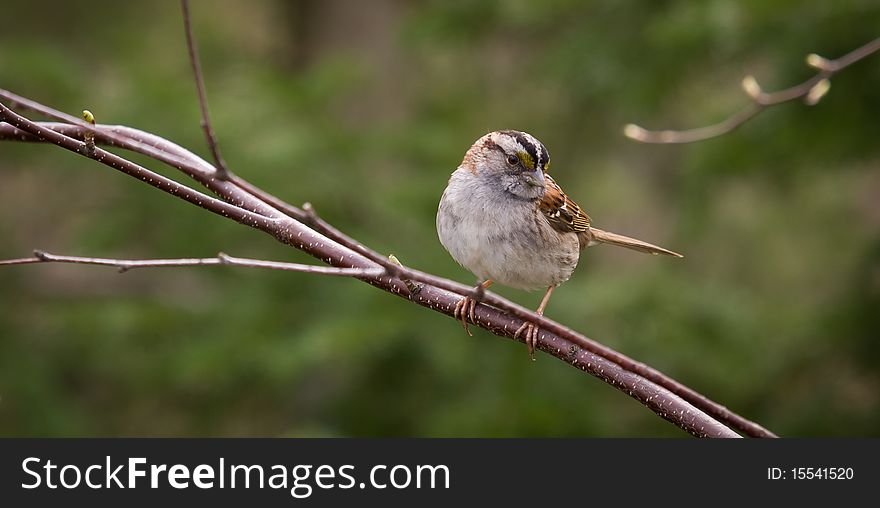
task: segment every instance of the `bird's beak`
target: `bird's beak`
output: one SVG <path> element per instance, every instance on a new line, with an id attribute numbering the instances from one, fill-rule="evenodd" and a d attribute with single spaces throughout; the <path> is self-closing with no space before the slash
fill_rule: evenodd
<path id="1" fill-rule="evenodd" d="M 543 171 L 539 169 L 528 173 L 525 176 L 525 181 L 530 185 L 536 187 L 545 187 L 545 183 Z"/>

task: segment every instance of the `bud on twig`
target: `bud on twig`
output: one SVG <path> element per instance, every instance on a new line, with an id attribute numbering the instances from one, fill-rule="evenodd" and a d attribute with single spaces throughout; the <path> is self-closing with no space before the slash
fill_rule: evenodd
<path id="1" fill-rule="evenodd" d="M 400 277 L 409 290 L 412 295 L 416 294 L 422 289 L 423 285 L 420 283 L 415 283 L 407 277 Z M 402 268 L 403 266 L 399 259 L 393 254 L 388 255 L 388 259 L 392 264 Z"/>
<path id="2" fill-rule="evenodd" d="M 751 75 L 747 75 L 742 79 L 741 85 L 746 94 L 754 100 L 757 101 L 763 92 L 760 86 L 755 78 Z"/>
<path id="3" fill-rule="evenodd" d="M 646 138 L 646 130 L 638 125 L 630 123 L 625 125 L 623 129 L 624 135 L 629 138 L 638 141 L 644 141 Z"/>
<path id="4" fill-rule="evenodd" d="M 817 104 L 827 93 L 830 89 L 831 84 L 829 79 L 825 78 L 815 84 L 808 92 L 804 99 L 805 104 L 812 106 Z"/>
<path id="5" fill-rule="evenodd" d="M 821 71 L 832 72 L 834 71 L 834 67 L 833 62 L 815 53 L 812 53 L 806 56 L 806 63 L 810 66 Z"/>
<path id="6" fill-rule="evenodd" d="M 96 148 L 94 138 L 94 132 L 87 130 L 84 134 L 84 138 L 86 153 L 88 156 L 93 157 L 96 152 Z M 87 122 L 93 126 L 95 125 L 95 119 L 93 114 L 88 110 L 82 110 L 82 118 Z"/>

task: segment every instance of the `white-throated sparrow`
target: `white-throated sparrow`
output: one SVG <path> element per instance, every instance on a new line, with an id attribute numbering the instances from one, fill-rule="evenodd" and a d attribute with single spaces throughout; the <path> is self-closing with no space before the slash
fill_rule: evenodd
<path id="1" fill-rule="evenodd" d="M 507 130 L 492 132 L 478 139 L 466 153 L 461 164 L 452 174 L 440 201 L 437 218 L 439 240 L 456 261 L 476 275 L 480 279 L 472 294 L 461 299 L 455 307 L 455 318 L 460 319 L 468 335 L 468 318 L 474 323 L 474 308 L 486 289 L 494 282 L 511 287 L 530 290 L 546 287 L 546 292 L 536 312 L 542 316 L 553 289 L 569 279 L 578 262 L 581 249 L 600 243 L 608 243 L 647 253 L 683 257 L 678 253 L 635 239 L 592 227 L 590 218 L 560 187 L 547 173 L 550 162 L 549 153 L 540 141 L 525 132 Z M 515 332 L 515 339 L 525 332 L 525 341 L 532 358 L 538 337 L 538 326 L 526 322 Z"/>

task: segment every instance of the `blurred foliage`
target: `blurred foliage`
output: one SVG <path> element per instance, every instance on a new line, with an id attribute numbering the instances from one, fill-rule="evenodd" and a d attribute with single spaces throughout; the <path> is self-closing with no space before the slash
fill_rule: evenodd
<path id="1" fill-rule="evenodd" d="M 771 109 L 729 136 L 686 146 L 641 146 L 622 137 L 620 127 L 630 121 L 652 128 L 685 128 L 713 123 L 747 103 L 738 81 L 751 72 L 768 91 L 788 86 L 811 75 L 802 58 L 810 51 L 834 58 L 880 35 L 880 5 L 872 1 L 595 1 L 554 0 L 225 2 L 192 3 L 212 113 L 225 158 L 235 172 L 295 203 L 310 201 L 325 218 L 363 242 L 419 268 L 469 283 L 473 276 L 454 264 L 436 239 L 433 213 L 447 178 L 473 140 L 489 130 L 512 127 L 536 134 L 554 154 L 554 175 L 601 227 L 637 236 L 686 253 L 684 261 L 648 257 L 608 247 L 588 250 L 572 280 L 557 291 L 548 315 L 663 371 L 733 409 L 786 436 L 877 435 L 880 428 L 880 159 L 880 55 L 836 75 L 829 95 L 815 108 L 794 102 Z M 118 274 L 107 268 L 46 265 L 0 269 L 0 432 L 5 435 L 682 436 L 681 432 L 616 390 L 544 355 L 529 363 L 524 346 L 479 332 L 469 339 L 454 321 L 351 280 L 230 268 L 147 270 Z M 88 107 L 100 121 L 147 129 L 206 155 L 177 2 L 102 2 L 6 2 L 0 41 L 0 86 L 74 114 Z M 219 252 L 281 260 L 312 261 L 266 236 L 198 209 L 105 167 L 51 147 L 2 142 L 0 153 L 0 258 L 26 256 L 33 247 L 66 254 L 117 257 L 209 256 Z M 531 307 L 539 295 L 500 288 L 499 292 Z"/>

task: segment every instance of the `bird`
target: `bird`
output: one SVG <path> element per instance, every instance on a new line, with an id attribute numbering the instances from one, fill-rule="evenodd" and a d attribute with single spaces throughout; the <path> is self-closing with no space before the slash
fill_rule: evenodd
<path id="1" fill-rule="evenodd" d="M 554 288 L 570 279 L 584 248 L 600 244 L 610 244 L 645 253 L 682 257 L 679 253 L 633 238 L 596 228 L 588 214 L 568 196 L 549 174 L 550 156 L 544 144 L 528 133 L 515 130 L 500 130 L 481 136 L 467 151 L 460 165 L 451 175 L 439 203 L 436 224 L 439 240 L 454 260 L 477 277 L 479 281 L 471 293 L 462 297 L 455 305 L 453 315 L 470 335 L 468 319 L 475 324 L 474 309 L 492 283 L 525 290 L 546 289 L 536 313 L 543 316 Z M 522 335 L 532 361 L 538 342 L 539 326 L 526 320 L 513 335 L 516 340 Z"/>

